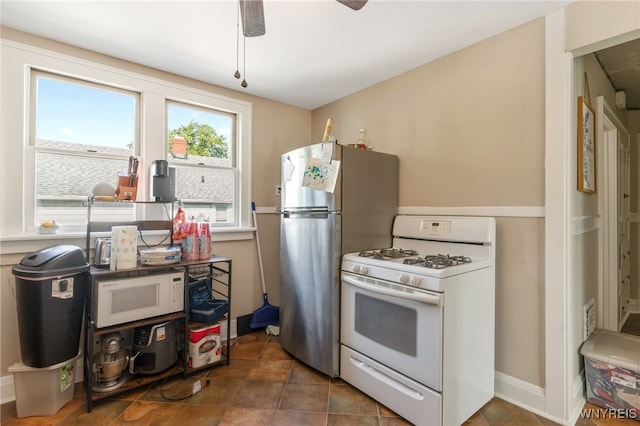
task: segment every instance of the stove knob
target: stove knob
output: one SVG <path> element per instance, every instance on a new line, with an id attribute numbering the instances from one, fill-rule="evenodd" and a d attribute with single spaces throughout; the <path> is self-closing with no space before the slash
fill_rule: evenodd
<path id="1" fill-rule="evenodd" d="M 411 285 L 416 286 L 420 286 L 421 281 L 420 277 L 416 276 L 412 276 L 411 279 Z"/>
<path id="2" fill-rule="evenodd" d="M 399 281 L 404 284 L 408 283 L 409 281 L 409 276 L 407 274 L 403 273 L 401 273 L 399 277 Z"/>
<path id="3" fill-rule="evenodd" d="M 361 271 L 362 274 L 364 275 L 368 274 L 369 271 L 367 266 L 362 266 Z"/>
<path id="4" fill-rule="evenodd" d="M 354 271 L 352 272 L 359 273 L 360 271 L 360 266 L 358 265 L 354 265 L 352 269 Z"/>

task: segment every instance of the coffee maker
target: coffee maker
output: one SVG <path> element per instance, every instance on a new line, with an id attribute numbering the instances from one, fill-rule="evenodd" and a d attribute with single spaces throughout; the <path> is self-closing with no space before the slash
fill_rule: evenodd
<path id="1" fill-rule="evenodd" d="M 150 168 L 151 180 L 152 183 L 151 188 L 151 195 L 155 201 L 167 201 L 171 202 L 176 200 L 175 193 L 176 172 L 175 167 L 169 167 L 167 160 L 154 160 Z"/>

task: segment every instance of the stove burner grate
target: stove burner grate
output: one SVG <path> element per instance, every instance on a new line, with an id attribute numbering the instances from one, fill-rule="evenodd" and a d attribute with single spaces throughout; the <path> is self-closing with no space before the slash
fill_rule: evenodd
<path id="1" fill-rule="evenodd" d="M 438 254 L 439 255 L 427 255 L 423 258 L 419 257 L 415 259 L 406 259 L 402 262 L 405 264 L 420 266 L 433 269 L 441 269 L 466 263 L 471 263 L 471 258 L 464 256 L 454 256 Z"/>
<path id="2" fill-rule="evenodd" d="M 369 250 L 361 251 L 357 256 L 384 260 L 401 258 L 413 256 L 418 256 L 418 251 L 409 249 L 405 249 L 385 248 L 387 249 Z"/>

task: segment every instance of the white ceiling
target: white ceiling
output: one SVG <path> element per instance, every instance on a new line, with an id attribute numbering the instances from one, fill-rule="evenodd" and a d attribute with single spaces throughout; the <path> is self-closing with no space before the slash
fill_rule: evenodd
<path id="1" fill-rule="evenodd" d="M 614 89 L 625 93 L 626 101 L 626 109 L 631 110 L 640 110 L 640 38 L 601 50 L 594 53 L 601 66 L 607 75 Z"/>
<path id="2" fill-rule="evenodd" d="M 352 10 L 334 0 L 263 0 L 267 35 L 246 39 L 246 66 L 243 67 L 241 36 L 240 69 L 249 86 L 243 89 L 233 75 L 236 69 L 237 2 L 233 0 L 185 1 L 111 1 L 1 0 L 1 25 L 148 66 L 307 109 L 313 109 L 547 14 L 566 5 L 572 1 L 431 1 L 371 0 L 359 11 Z"/>

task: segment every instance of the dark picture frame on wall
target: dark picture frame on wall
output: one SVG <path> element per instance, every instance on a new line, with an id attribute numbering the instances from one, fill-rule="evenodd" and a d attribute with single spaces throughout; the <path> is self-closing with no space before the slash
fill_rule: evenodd
<path id="1" fill-rule="evenodd" d="M 585 193 L 596 194 L 596 146 L 595 123 L 595 112 L 584 97 L 580 96 L 578 99 L 578 141 L 577 145 L 578 151 L 578 159 L 577 163 L 578 175 L 578 190 Z"/>

